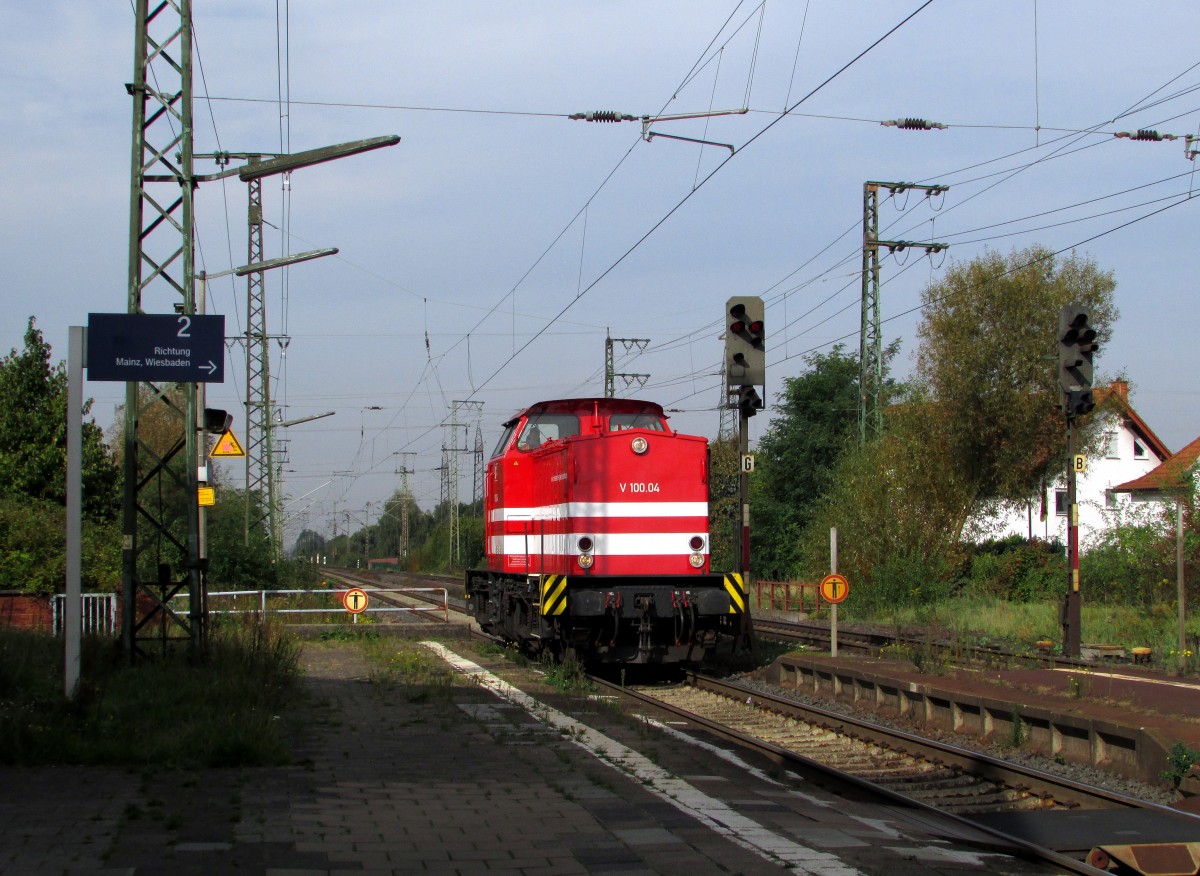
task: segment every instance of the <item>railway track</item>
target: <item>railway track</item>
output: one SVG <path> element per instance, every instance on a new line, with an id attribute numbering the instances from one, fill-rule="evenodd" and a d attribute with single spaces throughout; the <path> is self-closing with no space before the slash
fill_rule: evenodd
<path id="1" fill-rule="evenodd" d="M 887 649 L 904 648 L 947 655 L 953 660 L 970 663 L 1005 664 L 1035 663 L 1040 666 L 1071 668 L 1093 668 L 1098 664 L 1093 660 L 1070 658 L 1044 651 L 1018 651 L 986 643 L 965 644 L 919 634 L 889 633 L 873 630 L 841 628 L 838 633 L 838 648 L 840 652 L 868 656 L 878 656 Z M 793 621 L 756 617 L 754 623 L 756 635 L 784 642 L 829 649 L 831 640 L 829 625 L 814 621 Z M 1129 664 L 1132 660 L 1111 651 L 1104 656 L 1104 663 Z M 1104 653 L 1103 649 L 1097 648 L 1097 653 Z"/>
<path id="2" fill-rule="evenodd" d="M 450 596 L 444 581 L 418 578 L 419 584 L 397 586 L 397 582 L 382 582 L 376 577 L 345 571 L 339 571 L 328 576 L 351 586 L 357 586 L 368 592 L 373 600 L 378 600 L 393 608 L 406 610 L 420 619 L 442 623 L 449 622 L 449 611 L 460 613 L 464 611 L 465 603 L 461 598 Z M 414 603 L 432 606 L 428 609 L 416 607 Z M 404 590 L 402 595 L 389 592 L 394 590 Z M 434 610 L 442 611 L 443 615 L 433 615 Z M 435 595 L 436 589 L 444 592 Z"/>
<path id="3" fill-rule="evenodd" d="M 1054 850 L 1028 838 L 1041 813 L 1070 813 L 1080 827 L 1091 813 L 1104 813 L 1125 822 L 1149 820 L 1193 841 L 1200 840 L 1200 818 L 1165 807 L 1014 764 L 1002 760 L 760 692 L 732 682 L 692 674 L 687 684 L 667 687 L 616 688 L 623 693 L 665 711 L 712 734 L 757 751 L 815 783 L 849 788 L 927 809 L 967 823 L 1053 863 L 1081 873 L 1098 873 L 1081 858 L 1100 864 L 1108 859 L 1096 840 L 1060 837 Z"/>

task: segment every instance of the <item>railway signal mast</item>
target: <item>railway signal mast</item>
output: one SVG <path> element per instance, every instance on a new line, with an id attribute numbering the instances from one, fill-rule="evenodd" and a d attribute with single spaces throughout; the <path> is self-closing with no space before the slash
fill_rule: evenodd
<path id="1" fill-rule="evenodd" d="M 738 410 L 740 471 L 739 488 L 740 521 L 736 529 L 736 568 L 743 576 L 744 586 L 749 587 L 749 518 L 748 473 L 752 466 L 748 450 L 748 420 L 765 406 L 757 388 L 765 388 L 764 306 L 761 298 L 754 296 L 734 296 L 726 303 L 725 367 L 727 406 Z"/>
<path id="2" fill-rule="evenodd" d="M 1095 407 L 1092 389 L 1093 375 L 1093 356 L 1098 347 L 1096 329 L 1091 326 L 1089 310 L 1072 304 L 1060 310 L 1058 329 L 1058 381 L 1063 394 L 1062 404 L 1067 426 L 1068 579 L 1068 587 L 1063 614 L 1063 654 L 1069 657 L 1079 657 L 1081 650 L 1081 604 L 1079 566 L 1078 512 L 1076 488 L 1076 417 L 1086 415 Z"/>

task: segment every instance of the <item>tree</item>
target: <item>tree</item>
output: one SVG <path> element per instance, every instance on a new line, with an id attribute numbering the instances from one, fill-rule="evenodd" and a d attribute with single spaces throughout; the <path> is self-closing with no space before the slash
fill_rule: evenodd
<path id="1" fill-rule="evenodd" d="M 740 524 L 738 442 L 736 438 L 718 438 L 709 444 L 709 503 L 710 569 L 721 572 L 736 569 L 736 529 Z"/>
<path id="2" fill-rule="evenodd" d="M 245 532 L 245 491 L 226 486 L 219 489 L 217 503 L 207 510 L 208 554 L 210 558 L 209 589 L 274 589 L 280 586 L 279 566 L 275 561 L 264 526 L 251 527 L 248 545 Z M 252 516 L 264 513 L 259 496 L 256 492 L 251 507 Z"/>
<path id="3" fill-rule="evenodd" d="M 67 371 L 64 364 L 50 365 L 50 348 L 30 316 L 24 338 L 24 351 L 13 350 L 0 363 L 0 493 L 10 496 L 20 495 L 65 506 L 66 488 Z M 95 520 L 114 520 L 120 508 L 119 483 L 121 474 L 104 442 L 102 431 L 92 420 L 82 427 L 82 493 L 84 514 Z M 82 415 L 90 413 L 91 399 L 84 403 Z"/>
<path id="4" fill-rule="evenodd" d="M 299 533 L 292 551 L 292 556 L 298 559 L 307 560 L 324 552 L 326 544 L 324 536 L 310 529 L 304 529 Z"/>
<path id="5" fill-rule="evenodd" d="M 1064 430 L 1062 415 L 1055 408 L 1060 396 L 1056 375 L 1057 325 L 1060 308 L 1075 303 L 1088 308 L 1103 345 L 1118 314 L 1113 303 L 1113 274 L 1099 270 L 1093 260 L 1075 255 L 1063 259 L 1037 245 L 1005 256 L 992 252 L 949 268 L 942 280 L 930 284 L 923 293 L 924 315 L 918 330 L 917 375 L 929 395 L 921 426 L 928 440 L 927 462 L 941 469 L 943 479 L 961 484 L 968 501 L 951 526 L 957 536 L 976 500 L 1023 501 L 1033 494 L 1050 470 L 1061 465 Z"/>
<path id="6" fill-rule="evenodd" d="M 800 534 L 813 516 L 814 509 L 830 485 L 836 460 L 857 440 L 859 397 L 859 364 L 857 356 L 847 354 L 840 344 L 827 354 L 814 353 L 805 359 L 809 369 L 801 376 L 785 379 L 783 391 L 776 397 L 774 419 L 759 442 L 755 470 L 751 477 L 752 531 L 752 566 L 759 578 L 779 580 L 794 576 L 798 567 Z M 885 366 L 899 348 L 893 343 L 885 356 Z M 884 386 L 887 393 L 893 391 L 890 381 Z"/>
<path id="7" fill-rule="evenodd" d="M 814 578 L 829 569 L 829 529 L 837 528 L 839 545 L 838 569 L 853 582 L 848 607 L 855 612 L 864 607 L 876 612 L 941 595 L 958 560 L 958 535 L 953 523 L 969 500 L 968 488 L 934 463 L 924 424 L 925 404 L 906 404 L 889 412 L 884 435 L 860 448 L 856 445 L 838 460 L 827 492 L 820 500 L 802 537 L 802 560 L 805 573 Z"/>

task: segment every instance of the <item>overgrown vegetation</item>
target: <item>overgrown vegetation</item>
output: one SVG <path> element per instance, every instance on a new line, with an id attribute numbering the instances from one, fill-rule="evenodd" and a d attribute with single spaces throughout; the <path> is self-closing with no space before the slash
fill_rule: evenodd
<path id="1" fill-rule="evenodd" d="M 1184 779 L 1191 770 L 1192 766 L 1200 761 L 1200 752 L 1191 749 L 1181 743 L 1176 742 L 1168 755 L 1167 769 L 1161 773 L 1161 777 L 1171 782 L 1173 788 L 1178 789 Z"/>
<path id="2" fill-rule="evenodd" d="M 84 672 L 76 698 L 68 701 L 63 692 L 63 652 L 61 640 L 23 631 L 0 629 L 0 763 L 23 765 L 68 764 L 141 766 L 148 763 L 163 768 L 189 768 L 276 765 L 288 761 L 285 712 L 299 697 L 296 641 L 267 623 L 253 620 L 213 625 L 205 658 L 192 663 L 183 652 L 148 659 L 131 666 L 111 640 L 85 639 L 83 661 Z"/>

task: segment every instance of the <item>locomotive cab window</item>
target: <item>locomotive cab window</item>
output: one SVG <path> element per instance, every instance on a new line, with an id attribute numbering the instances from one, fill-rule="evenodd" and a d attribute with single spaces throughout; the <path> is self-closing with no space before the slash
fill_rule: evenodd
<path id="1" fill-rule="evenodd" d="M 490 458 L 495 458 L 500 456 L 504 453 L 510 442 L 516 427 L 515 423 L 507 425 Z"/>
<path id="2" fill-rule="evenodd" d="M 529 418 L 524 427 L 518 440 L 518 449 L 524 451 L 533 451 L 549 441 L 561 439 L 578 435 L 580 430 L 578 417 L 573 414 L 542 413 Z"/>
<path id="3" fill-rule="evenodd" d="M 611 431 L 619 431 L 631 429 L 644 429 L 658 431 L 665 431 L 665 427 L 661 418 L 655 414 L 643 413 L 615 413 L 610 416 L 609 425 Z"/>

